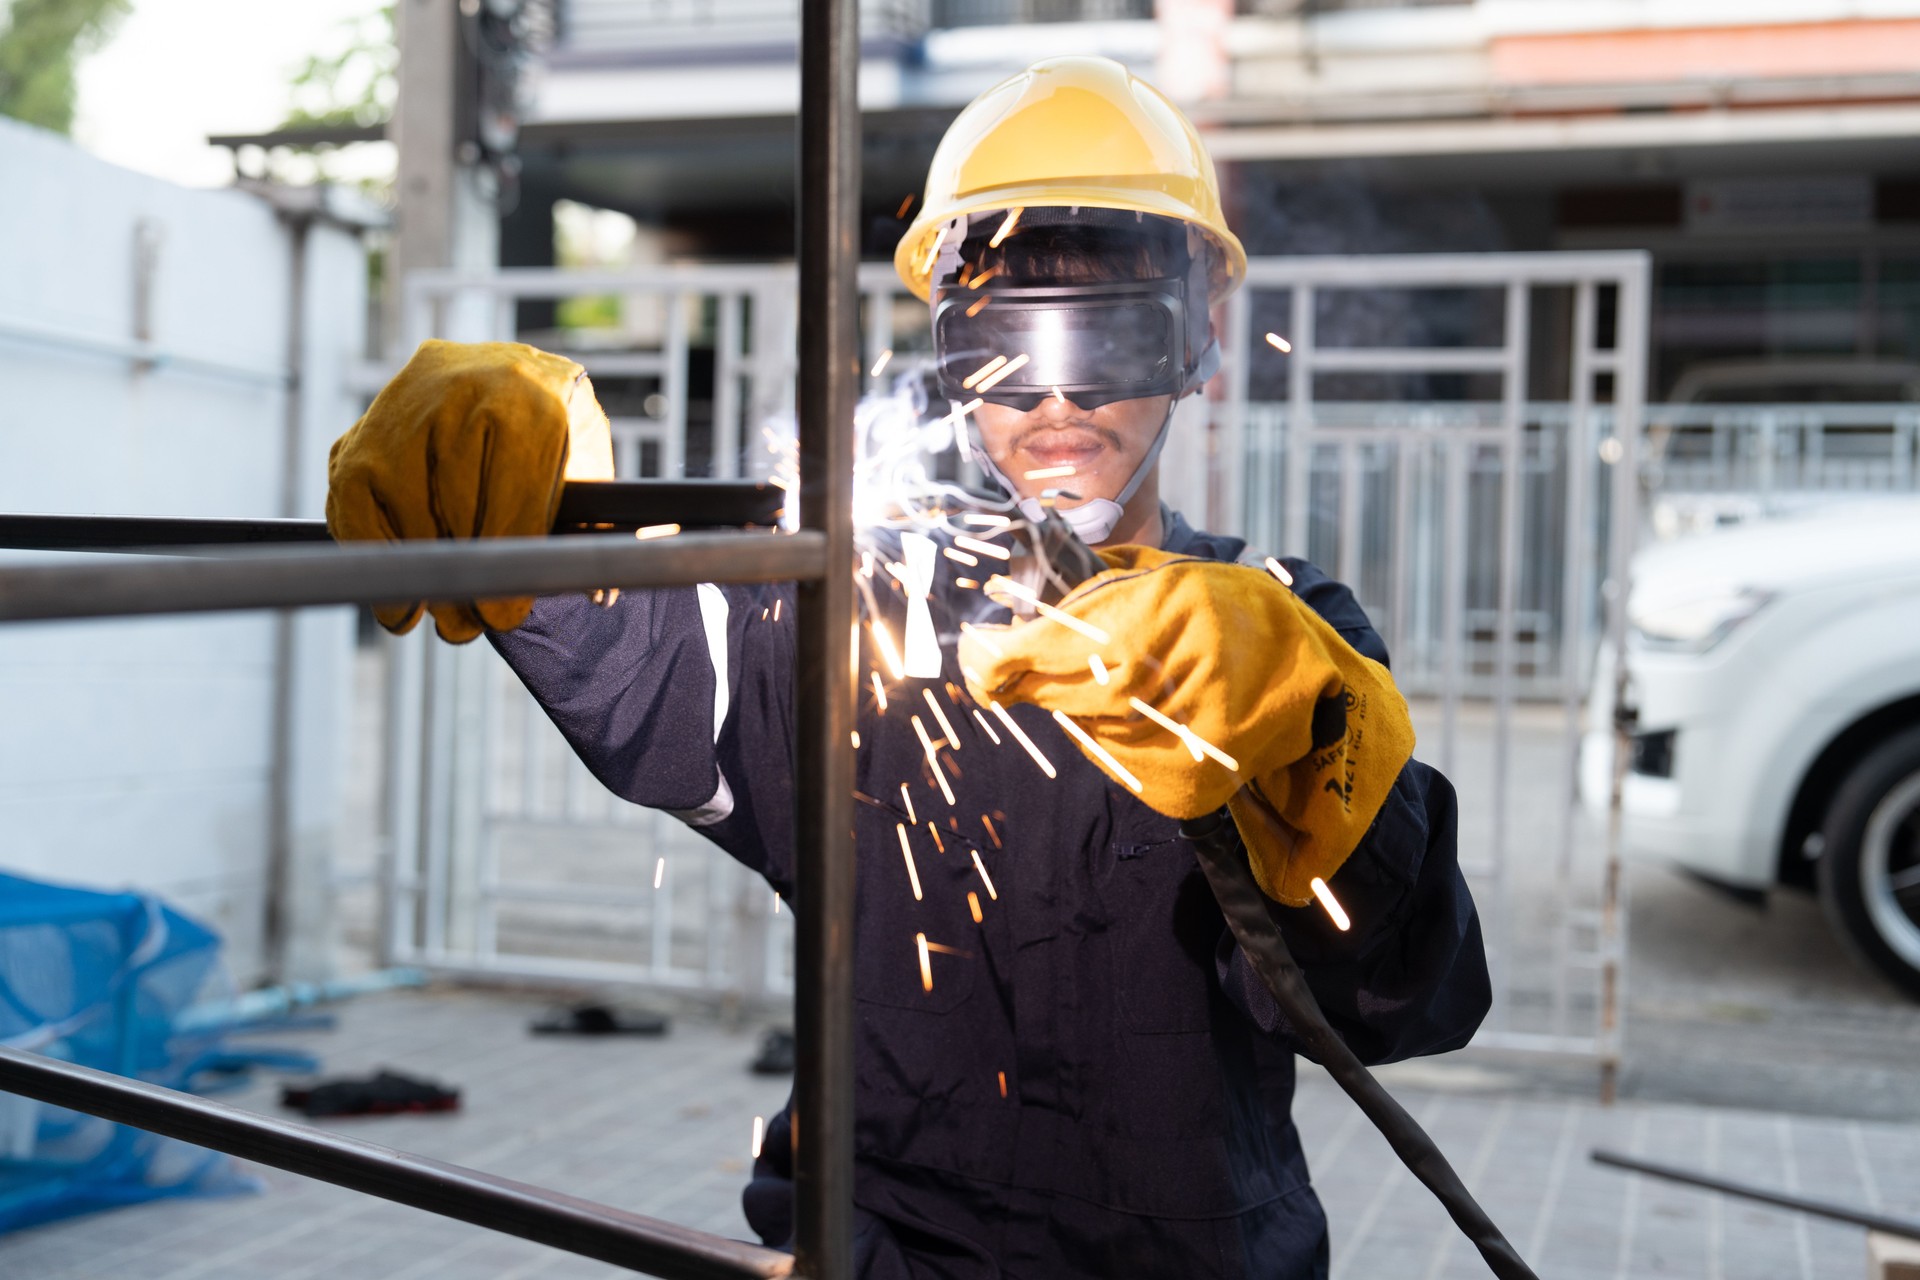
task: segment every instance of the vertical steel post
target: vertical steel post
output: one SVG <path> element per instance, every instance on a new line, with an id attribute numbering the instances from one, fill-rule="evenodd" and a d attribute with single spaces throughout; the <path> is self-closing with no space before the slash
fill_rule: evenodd
<path id="1" fill-rule="evenodd" d="M 853 412 L 861 373 L 857 329 L 860 130 L 857 85 L 859 49 L 857 0 L 802 0 L 800 41 L 799 220 L 798 431 L 801 523 L 827 535 L 824 575 L 799 586 L 795 767 L 796 825 L 796 1072 L 793 1116 L 798 1273 L 821 1280 L 845 1280 L 852 1275 L 854 850 L 852 835 L 853 630 L 852 531 Z"/>

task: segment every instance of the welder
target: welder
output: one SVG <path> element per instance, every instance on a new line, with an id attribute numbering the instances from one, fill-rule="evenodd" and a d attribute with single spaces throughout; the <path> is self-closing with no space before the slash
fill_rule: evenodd
<path id="1" fill-rule="evenodd" d="M 1456 861 L 1454 791 L 1441 775 L 1411 758 L 1412 731 L 1383 646 L 1349 590 L 1300 559 L 1253 556 L 1240 540 L 1197 531 L 1159 500 L 1158 461 L 1180 399 L 1198 392 L 1219 363 L 1209 313 L 1245 276 L 1245 254 L 1224 220 L 1213 166 L 1192 124 L 1154 88 L 1103 58 L 1056 58 L 995 86 L 961 112 L 942 142 L 895 261 L 908 288 L 931 303 L 939 381 L 982 469 L 1029 520 L 1056 512 L 1102 555 L 1097 573 L 1032 621 L 1011 615 L 975 581 L 943 577 L 928 599 L 946 646 L 938 679 L 884 678 L 861 702 L 856 788 L 857 1254 L 862 1277 L 1313 1277 L 1327 1274 L 1328 1235 L 1290 1114 L 1300 1041 L 1228 932 L 1179 821 L 1228 805 L 1272 915 L 1337 1033 L 1369 1063 L 1463 1046 L 1490 1000 L 1479 923 Z M 444 639 L 490 638 L 601 782 L 629 801 L 671 811 L 790 896 L 793 885 L 792 724 L 795 590 L 787 583 L 393 607 L 380 620 L 402 631 L 430 607 Z M 328 519 L 338 538 L 530 535 L 545 530 L 562 480 L 611 474 L 605 422 L 577 365 L 521 346 L 427 343 L 334 449 Z M 784 1113 L 771 1124 L 744 1201 L 750 1223 L 770 1245 L 791 1243 L 790 1134 Z M 1316 889 L 1345 910 L 1350 929 L 1315 902 Z M 1100 663 L 1087 637 L 1114 638 Z"/>

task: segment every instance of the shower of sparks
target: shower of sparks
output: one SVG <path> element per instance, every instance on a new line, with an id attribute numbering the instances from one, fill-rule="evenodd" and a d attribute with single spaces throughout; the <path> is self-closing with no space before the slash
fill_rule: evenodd
<path id="1" fill-rule="evenodd" d="M 635 531 L 635 539 L 642 541 L 678 535 L 683 527 L 678 523 L 667 523 L 641 527 Z"/>
<path id="2" fill-rule="evenodd" d="M 898 680 L 904 679 L 906 674 L 904 662 L 898 649 L 883 620 L 876 617 L 869 622 L 876 647 L 880 652 L 893 679 Z"/>
<path id="3" fill-rule="evenodd" d="M 870 371 L 870 377 L 878 378 L 893 356 L 893 351 L 890 347 L 880 353 Z"/>
<path id="4" fill-rule="evenodd" d="M 1285 586 L 1292 587 L 1294 582 L 1293 577 L 1277 559 L 1271 556 L 1266 556 L 1264 563 L 1266 569 Z"/>
<path id="5" fill-rule="evenodd" d="M 1008 1090 L 1005 1071 L 1003 1070 L 997 1072 L 1000 1096 L 1004 1099 L 1008 1096 Z"/>
<path id="6" fill-rule="evenodd" d="M 1034 760 L 1049 779 L 1057 778 L 1057 773 L 1054 767 L 1039 749 L 997 701 L 990 701 L 989 709 L 1003 724 Z"/>
<path id="7" fill-rule="evenodd" d="M 972 714 L 983 730 L 995 746 L 1002 745 L 1002 740 L 978 708 L 972 709 Z"/>
<path id="8" fill-rule="evenodd" d="M 966 317 L 972 318 L 991 303 L 993 294 L 985 294 L 968 306 L 965 312 Z"/>
<path id="9" fill-rule="evenodd" d="M 659 857 L 657 861 L 653 879 L 653 887 L 656 891 L 662 887 L 666 862 L 665 857 Z"/>
<path id="10" fill-rule="evenodd" d="M 1004 845 L 989 815 L 982 814 L 981 819 L 988 834 L 997 849 L 1003 849 Z"/>
<path id="11" fill-rule="evenodd" d="M 889 704 L 884 685 L 877 670 L 869 672 L 879 711 L 884 715 L 887 711 Z"/>
<path id="12" fill-rule="evenodd" d="M 1112 644 L 1111 636 L 1104 630 L 1073 615 L 1046 603 L 1033 590 L 1014 580 L 997 574 L 987 585 L 987 591 L 997 590 L 1016 597 L 1031 605 L 1042 615 L 1102 645 Z"/>
<path id="13" fill-rule="evenodd" d="M 997 892 L 985 867 L 978 850 L 974 849 L 972 853 L 972 860 L 987 892 L 990 900 L 997 900 Z"/>
<path id="14" fill-rule="evenodd" d="M 899 839 L 913 894 L 916 901 L 924 900 L 915 861 L 912 853 L 906 825 L 897 823 L 896 825 Z"/>
<path id="15" fill-rule="evenodd" d="M 944 555 L 951 559 L 970 567 L 977 567 L 980 563 L 978 557 L 952 547 L 943 548 Z"/>
<path id="16" fill-rule="evenodd" d="M 930 993 L 933 988 L 933 982 L 928 943 L 924 933 L 916 933 L 916 942 L 922 982 L 924 990 Z"/>
<path id="17" fill-rule="evenodd" d="M 971 917 L 976 924 L 983 924 L 983 912 L 977 894 L 970 890 L 967 895 Z"/>
<path id="18" fill-rule="evenodd" d="M 1024 479 L 1032 480 L 1056 478 L 1076 475 L 1076 468 L 1070 465 L 1063 465 L 1026 471 L 1023 475 Z"/>
<path id="19" fill-rule="evenodd" d="M 1053 385 L 1052 390 L 1053 394 L 1057 402 L 1066 405 L 1067 401 L 1058 385 Z"/>
<path id="20" fill-rule="evenodd" d="M 1097 653 L 1088 655 L 1089 667 L 1097 683 L 1102 686 L 1108 685 L 1110 681 L 1110 674 L 1108 669 Z"/>
<path id="21" fill-rule="evenodd" d="M 945 852 L 944 841 L 937 828 L 930 819 L 927 824 L 930 834 L 936 846 L 937 851 L 942 854 Z"/>
<path id="22" fill-rule="evenodd" d="M 962 633 L 969 635 L 996 657 L 1005 657 L 1005 651 L 990 639 L 984 631 L 970 623 L 962 622 L 959 628 Z M 975 684 L 985 684 L 974 674 L 968 674 L 968 678 Z"/>
<path id="23" fill-rule="evenodd" d="M 757 1160 L 761 1156 L 763 1147 L 765 1124 L 764 1117 L 757 1115 L 753 1118 L 751 1150 L 752 1158 Z"/>
<path id="24" fill-rule="evenodd" d="M 989 241 L 989 248 L 998 248 L 1007 237 L 1013 232 L 1022 212 L 1022 208 L 1016 206 L 1010 211 L 1005 220 Z"/>
<path id="25" fill-rule="evenodd" d="M 1267 332 L 1264 339 L 1276 349 L 1282 353 L 1289 353 L 1292 349 L 1290 342 L 1285 338 L 1274 332 Z"/>
<path id="26" fill-rule="evenodd" d="M 1335 898 L 1324 880 L 1315 876 L 1310 882 L 1310 888 L 1338 929 L 1344 932 L 1350 929 L 1350 919 L 1341 905 Z"/>
<path id="27" fill-rule="evenodd" d="M 1030 356 L 1023 353 L 1008 361 L 980 380 L 976 388 L 983 393 L 990 390 L 1013 373 L 1030 362 Z"/>
<path id="28" fill-rule="evenodd" d="M 1054 719 L 1073 736 L 1093 755 L 1133 791 L 1139 792 L 1143 789 L 1140 781 L 1115 758 L 1070 718 L 1056 709 L 1052 714 Z"/>
<path id="29" fill-rule="evenodd" d="M 956 577 L 954 580 L 956 586 L 968 589 L 977 589 L 981 586 L 977 580 L 966 577 Z"/>
<path id="30" fill-rule="evenodd" d="M 908 211 L 911 207 L 915 199 L 914 193 L 909 193 L 903 200 L 896 212 L 896 220 L 904 219 Z"/>
<path id="31" fill-rule="evenodd" d="M 956 545 L 968 551 L 1005 561 L 1011 561 L 1011 551 L 995 544 L 963 534 L 954 534 L 954 540 Z"/>
<path id="32" fill-rule="evenodd" d="M 961 515 L 962 522 L 978 527 L 987 528 L 1007 528 L 1012 522 L 1010 517 L 994 513 L 970 513 Z"/>
<path id="33" fill-rule="evenodd" d="M 985 377 L 1008 363 L 1008 357 L 1002 355 L 996 356 L 964 379 L 961 384 L 963 389 L 971 390 Z"/>
<path id="34" fill-rule="evenodd" d="M 908 786 L 904 781 L 899 787 L 909 820 L 912 824 L 917 825 L 918 821 L 916 810 L 911 798 Z"/>
<path id="35" fill-rule="evenodd" d="M 1129 703 L 1134 709 L 1181 739 L 1197 762 L 1205 757 L 1210 757 L 1232 772 L 1238 772 L 1238 765 L 1236 760 L 1213 746 L 1189 728 L 1166 716 L 1137 697 L 1129 697 Z"/>
<path id="36" fill-rule="evenodd" d="M 1001 265 L 996 265 L 974 276 L 967 283 L 968 288 L 976 290 L 988 280 L 1001 272 Z"/>
<path id="37" fill-rule="evenodd" d="M 931 690 L 923 687 L 922 693 L 934 717 L 941 727 L 947 741 L 956 753 L 960 748 L 957 732 L 934 697 Z"/>
<path id="38" fill-rule="evenodd" d="M 956 802 L 954 795 L 947 781 L 938 760 L 936 747 L 918 716 L 912 716 L 911 722 L 922 743 L 926 758 L 935 779 L 944 798 L 951 808 Z"/>

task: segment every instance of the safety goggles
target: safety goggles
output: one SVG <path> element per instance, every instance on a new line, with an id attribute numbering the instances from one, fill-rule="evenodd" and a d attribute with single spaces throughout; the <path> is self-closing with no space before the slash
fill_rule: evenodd
<path id="1" fill-rule="evenodd" d="M 1027 412 L 1057 393 L 1085 410 L 1127 399 L 1179 394 L 1187 382 L 1187 316 L 1183 281 L 1167 278 L 1094 285 L 994 288 L 990 281 L 978 288 L 950 287 L 941 292 L 934 310 L 934 337 L 941 391 L 952 400 L 983 399 Z"/>

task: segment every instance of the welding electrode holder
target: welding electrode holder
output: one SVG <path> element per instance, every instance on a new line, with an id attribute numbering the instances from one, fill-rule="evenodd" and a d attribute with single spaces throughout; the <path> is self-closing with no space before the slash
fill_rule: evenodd
<path id="1" fill-rule="evenodd" d="M 1225 808 L 1182 824 L 1181 833 L 1193 849 L 1233 935 L 1308 1052 L 1341 1086 L 1390 1144 L 1409 1170 L 1434 1194 L 1500 1280 L 1538 1280 L 1535 1275 L 1472 1196 L 1432 1139 L 1378 1082 L 1327 1021 L 1270 912 L 1268 902 L 1254 878 L 1248 855 L 1232 817 Z"/>

